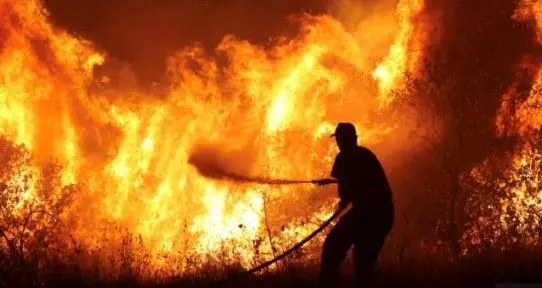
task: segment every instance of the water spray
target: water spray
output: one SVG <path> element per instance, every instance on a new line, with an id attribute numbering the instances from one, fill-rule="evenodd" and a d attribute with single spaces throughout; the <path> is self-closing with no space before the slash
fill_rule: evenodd
<path id="1" fill-rule="evenodd" d="M 230 181 L 242 183 L 251 183 L 271 185 L 283 185 L 306 184 L 327 184 L 334 183 L 334 181 L 330 179 L 304 180 L 282 179 L 272 179 L 265 177 L 256 177 L 243 175 L 229 171 L 224 167 L 225 165 L 210 155 L 203 155 L 199 153 L 195 153 L 190 156 L 188 163 L 195 167 L 202 176 L 212 179 Z"/>
<path id="2" fill-rule="evenodd" d="M 217 167 L 211 167 L 215 169 L 210 170 L 206 167 L 197 166 L 195 163 L 190 163 L 196 167 L 200 174 L 208 178 L 219 180 L 224 180 L 243 183 L 251 183 L 271 185 L 283 185 L 302 184 L 306 184 L 317 183 L 318 180 L 303 180 L 281 179 L 273 179 L 262 177 L 253 177 L 241 175 L 231 172 L 220 169 Z"/>
<path id="3" fill-rule="evenodd" d="M 220 180 L 224 180 L 245 183 L 254 183 L 272 185 L 312 184 L 324 185 L 328 184 L 337 183 L 337 180 L 333 179 L 303 180 L 279 179 L 273 179 L 262 177 L 254 177 L 241 175 L 233 172 L 227 171 L 226 166 L 229 166 L 228 163 L 222 163 L 219 158 L 214 157 L 208 153 L 193 153 L 190 157 L 188 162 L 196 168 L 200 174 L 208 178 Z M 348 206 L 339 206 L 339 208 L 324 222 L 314 231 L 299 242 L 290 248 L 274 258 L 263 263 L 251 269 L 234 274 L 227 278 L 213 283 L 218 285 L 237 278 L 249 275 L 262 270 L 286 257 L 303 246 L 321 232 L 344 212 Z"/>

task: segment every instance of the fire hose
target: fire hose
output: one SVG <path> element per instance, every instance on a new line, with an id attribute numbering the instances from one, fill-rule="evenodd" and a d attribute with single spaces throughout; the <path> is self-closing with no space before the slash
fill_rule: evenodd
<path id="1" fill-rule="evenodd" d="M 325 221 L 314 231 L 299 242 L 290 248 L 274 258 L 263 263 L 255 267 L 245 271 L 235 274 L 231 275 L 227 278 L 217 283 L 222 283 L 233 280 L 237 278 L 244 277 L 262 270 L 286 257 L 295 251 L 299 249 L 305 244 L 311 240 L 317 235 L 325 229 L 331 223 L 338 218 L 345 209 L 351 206 L 339 206 L 339 208 Z M 315 182 L 311 181 L 313 183 Z"/>
<path id="2" fill-rule="evenodd" d="M 206 162 L 204 158 L 200 158 L 193 155 L 189 162 L 197 168 L 197 169 L 203 176 L 219 180 L 223 180 L 237 182 L 254 183 L 268 185 L 281 185 L 304 184 L 318 184 L 323 185 L 337 183 L 337 180 L 333 179 L 307 180 L 272 179 L 261 177 L 251 177 L 230 172 Z M 249 275 L 262 270 L 271 265 L 279 261 L 300 248 L 326 228 L 329 224 L 339 217 L 339 216 L 348 206 L 340 206 L 333 214 L 314 231 L 292 247 L 272 259 L 261 264 L 249 270 L 231 275 L 225 279 L 213 283 L 216 284 L 223 283 L 237 278 Z"/>
<path id="3" fill-rule="evenodd" d="M 325 185 L 339 182 L 335 179 L 303 180 L 281 179 L 273 179 L 265 177 L 249 176 L 233 172 L 228 170 L 222 161 L 218 161 L 220 157 L 213 157 L 205 153 L 205 149 L 201 151 L 197 151 L 190 156 L 188 162 L 195 167 L 202 176 L 217 180 L 245 183 L 253 183 L 267 185 L 282 185 L 305 184 L 312 184 Z M 249 275 L 262 270 L 271 265 L 279 261 L 300 248 L 306 243 L 312 239 L 322 231 L 342 213 L 348 206 L 339 206 L 332 216 L 321 224 L 318 228 L 299 242 L 284 252 L 270 260 L 263 263 L 251 269 L 237 273 L 231 274 L 224 279 L 210 283 L 211 285 L 223 284 L 237 278 Z"/>
<path id="4" fill-rule="evenodd" d="M 248 275 L 254 273 L 263 269 L 279 261 L 301 247 L 313 238 L 323 230 L 341 214 L 347 206 L 345 207 L 340 207 L 336 210 L 332 216 L 331 216 L 324 222 L 315 230 L 295 245 L 281 254 L 272 259 L 261 264 L 249 270 L 245 271 L 238 276 Z"/>

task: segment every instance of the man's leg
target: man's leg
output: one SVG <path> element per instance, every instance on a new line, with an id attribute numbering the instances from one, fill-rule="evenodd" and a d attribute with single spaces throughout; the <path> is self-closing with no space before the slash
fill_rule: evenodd
<path id="1" fill-rule="evenodd" d="M 377 267 L 379 255 L 386 239 L 389 231 L 378 229 L 365 230 L 366 232 L 372 234 L 360 235 L 356 237 L 354 250 L 355 266 L 357 282 L 359 287 L 374 287 L 377 279 Z"/>
<path id="2" fill-rule="evenodd" d="M 352 226 L 351 216 L 347 214 L 340 220 L 327 236 L 323 246 L 323 250 L 321 260 L 321 265 L 319 279 L 319 283 L 320 287 L 337 287 L 340 268 L 342 262 L 346 256 L 348 251 L 352 245 L 354 240 L 352 231 L 356 228 Z"/>

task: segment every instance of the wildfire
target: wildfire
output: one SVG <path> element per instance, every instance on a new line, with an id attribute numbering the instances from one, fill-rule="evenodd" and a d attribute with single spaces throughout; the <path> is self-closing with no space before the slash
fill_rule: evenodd
<path id="1" fill-rule="evenodd" d="M 496 120 L 498 136 L 519 136 L 519 142 L 509 159 L 498 159 L 499 162 L 509 163 L 508 167 L 502 167 L 501 174 L 496 176 L 487 171 L 496 170 L 490 167 L 500 165 L 493 163 L 484 163 L 470 172 L 472 178 L 482 186 L 476 186 L 482 189 L 490 187 L 492 195 L 497 195 L 498 201 L 491 204 L 482 206 L 482 214 L 469 232 L 473 237 L 469 240 L 478 245 L 483 243 L 492 245 L 501 244 L 505 247 L 513 243 L 519 243 L 529 246 L 539 245 L 540 241 L 539 227 L 542 214 L 542 167 L 542 78 L 542 67 L 539 63 L 523 62 L 521 67 L 533 75 L 531 89 L 523 95 L 517 90 L 517 83 L 512 85 L 503 98 L 502 104 Z M 513 18 L 519 21 L 533 21 L 537 29 L 538 43 L 542 45 L 542 5 L 541 1 L 532 1 L 524 0 L 520 4 Z M 490 184 L 488 179 L 495 179 Z"/>
<path id="2" fill-rule="evenodd" d="M 67 232 L 78 244 L 113 256 L 126 235 L 137 235 L 143 250 L 133 257 L 151 256 L 153 271 L 173 272 L 190 268 L 185 257 L 228 259 L 249 267 L 260 257 L 269 258 L 275 249 L 282 250 L 308 234 L 333 208 L 329 201 L 322 201 L 321 211 L 306 203 L 314 189 L 312 185 L 274 188 L 263 185 L 230 183 L 203 178 L 188 162 L 190 155 L 202 147 L 212 147 L 235 172 L 281 178 L 311 179 L 328 173 L 335 150 L 328 137 L 336 122 L 347 120 L 354 122 L 366 140 L 389 133 L 389 129 L 372 129 L 360 112 L 378 109 L 372 98 L 380 92 L 359 96 L 356 75 L 373 70 L 383 96 L 398 82 L 403 72 L 413 70 L 416 61 L 409 51 L 415 41 L 411 19 L 424 7 L 421 1 L 400 1 L 398 5 L 399 31 L 388 56 L 377 68 L 361 65 L 358 59 L 369 54 L 338 21 L 330 16 L 304 16 L 299 19 L 301 29 L 297 38 L 280 40 L 273 48 L 263 48 L 227 35 L 215 51 L 228 59 L 228 64 L 223 68 L 197 45 L 183 49 L 168 59 L 168 70 L 172 83 L 164 99 L 138 91 L 114 91 L 131 96 L 122 98 L 107 91 L 89 92 L 88 87 L 95 81 L 92 69 L 108 60 L 105 53 L 98 52 L 92 44 L 53 26 L 39 1 L 1 0 L 0 85 L 0 132 L 15 144 L 24 146 L 33 155 L 22 171 L 0 179 L 5 186 L 19 187 L 21 198 L 7 204 L 14 206 L 45 199 L 47 193 L 62 194 L 71 186 L 76 192 L 59 215 Z M 304 225 L 287 225 L 281 232 L 265 226 L 297 222 L 301 217 L 268 217 L 269 210 L 280 216 L 286 201 L 295 202 L 312 214 Z M 59 183 L 41 187 L 44 170 L 52 159 L 60 164 Z M 118 227 L 129 233 L 120 235 Z M 226 246 L 227 255 L 220 254 Z"/>

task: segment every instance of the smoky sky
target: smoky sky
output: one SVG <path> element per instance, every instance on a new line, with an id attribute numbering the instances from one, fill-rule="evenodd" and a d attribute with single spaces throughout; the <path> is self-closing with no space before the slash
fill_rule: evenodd
<path id="1" fill-rule="evenodd" d="M 459 108 L 453 108 L 457 114 L 462 113 L 466 116 L 465 131 L 465 141 L 468 147 L 465 157 L 471 160 L 471 163 L 478 163 L 489 154 L 499 153 L 491 150 L 507 150 L 500 147 L 508 143 L 495 140 L 495 119 L 502 101 L 502 96 L 516 81 L 526 81 L 531 83 L 525 86 L 531 87 L 533 79 L 521 79 L 523 60 L 527 57 L 540 60 L 542 56 L 541 46 L 536 43 L 534 23 L 517 21 L 512 17 L 518 5 L 518 1 L 510 0 L 495 0 L 489 1 L 473 0 L 459 0 L 457 1 L 445 1 L 446 10 L 438 6 L 433 7 L 434 11 L 441 11 L 438 29 L 441 34 L 439 41 L 433 44 L 425 52 L 427 58 L 438 63 L 437 68 L 450 77 L 456 78 L 455 88 L 449 95 L 450 105 L 454 106 L 455 99 L 466 98 L 469 104 L 469 109 Z M 437 58 L 445 60 L 434 60 Z"/>
<path id="2" fill-rule="evenodd" d="M 131 63 L 138 74 L 144 78 L 156 78 L 164 70 L 164 58 L 180 48 L 194 42 L 202 42 L 207 49 L 212 50 L 226 34 L 232 34 L 258 44 L 265 44 L 276 36 L 295 32 L 296 27 L 289 25 L 288 16 L 301 13 L 320 14 L 329 13 L 332 0 L 290 0 L 286 1 L 264 0 L 80 0 L 44 0 L 46 6 L 56 24 L 90 40 L 113 57 Z M 425 0 L 426 13 L 432 15 L 426 28 L 429 34 L 439 34 L 441 44 L 456 50 L 458 46 L 470 51 L 461 57 L 466 61 L 482 61 L 482 65 L 486 65 L 499 73 L 503 69 L 509 71 L 510 62 L 516 62 L 518 57 L 532 46 L 533 30 L 512 20 L 511 16 L 517 4 L 517 0 Z M 360 0 L 360 5 L 371 7 L 371 1 Z"/>
<path id="3" fill-rule="evenodd" d="M 44 0 L 55 24 L 94 42 L 99 48 L 105 50 L 110 57 L 129 63 L 141 82 L 153 82 L 164 76 L 166 57 L 185 46 L 199 41 L 211 53 L 226 34 L 232 34 L 256 44 L 270 44 L 275 36 L 295 34 L 297 27 L 288 20 L 288 16 L 301 13 L 320 14 L 329 14 L 333 2 L 328 0 L 290 0 L 286 1 L 266 0 L 80 0 Z M 515 72 L 522 57 L 529 56 L 540 59 L 540 48 L 535 41 L 535 33 L 532 23 L 521 23 L 512 19 L 513 13 L 518 4 L 518 0 L 425 0 L 424 18 L 425 24 L 420 26 L 428 36 L 428 45 L 433 51 L 425 54 L 429 59 L 434 51 L 454 60 L 441 63 L 442 69 L 466 71 L 460 75 L 458 81 L 465 83 L 459 85 L 458 96 L 473 93 L 481 94 L 487 107 L 481 120 L 487 127 L 489 119 L 493 118 L 503 92 L 516 78 Z M 377 1 L 360 0 L 360 5 L 370 8 L 372 3 L 376 6 Z M 481 74 L 489 75 L 484 79 L 473 82 L 471 78 Z M 379 13 L 376 8 L 370 13 Z"/>
<path id="4" fill-rule="evenodd" d="M 291 29 L 286 18 L 290 15 L 302 13 L 318 14 L 326 13 L 327 0 L 290 0 L 286 1 L 262 0 L 147 0 L 45 0 L 45 6 L 51 13 L 54 23 L 92 41 L 100 48 L 105 50 L 112 57 L 130 63 L 142 80 L 155 80 L 163 74 L 165 58 L 181 47 L 198 42 L 211 51 L 227 33 L 256 43 L 264 44 L 278 34 L 287 34 Z"/>

